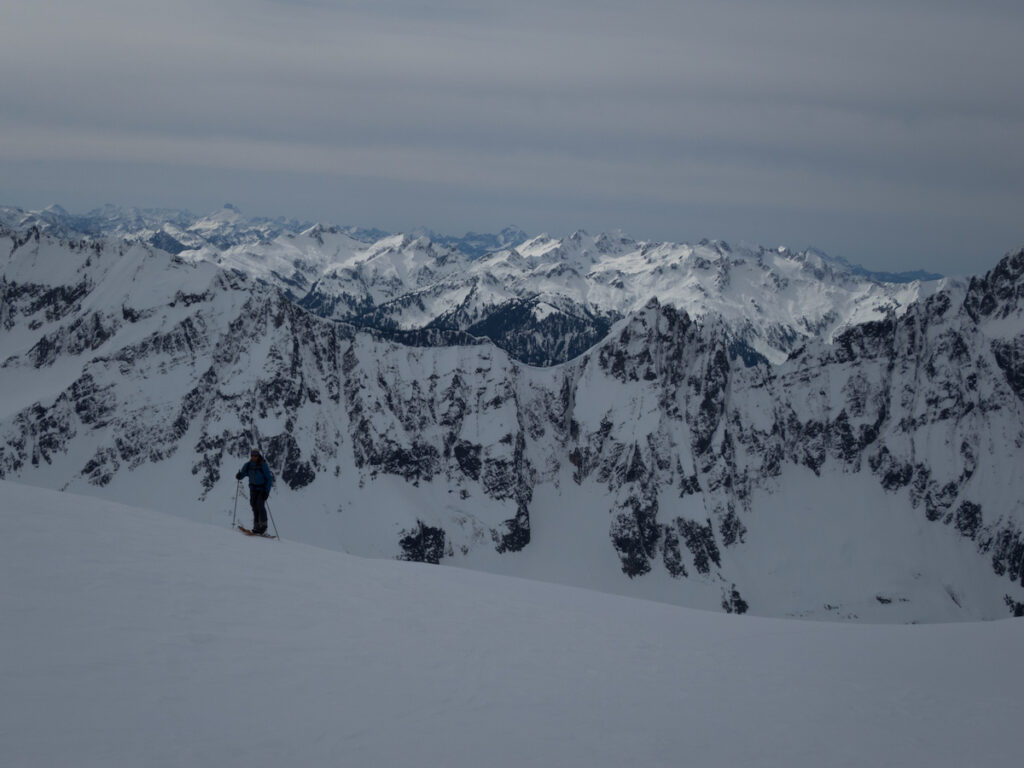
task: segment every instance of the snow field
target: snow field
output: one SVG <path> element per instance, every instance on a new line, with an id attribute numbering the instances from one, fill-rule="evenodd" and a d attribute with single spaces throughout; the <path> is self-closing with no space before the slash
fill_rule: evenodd
<path id="1" fill-rule="evenodd" d="M 848 625 L 728 616 L 458 569 L 353 557 L 304 545 L 252 539 L 225 529 L 102 501 L 2 482 L 0 561 L 0 764 L 7 766 L 260 766 L 301 765 L 402 766 L 678 766 L 979 766 L 1007 764 L 1017 753 L 1016 729 L 1021 717 L 1023 620 L 922 626 Z"/>

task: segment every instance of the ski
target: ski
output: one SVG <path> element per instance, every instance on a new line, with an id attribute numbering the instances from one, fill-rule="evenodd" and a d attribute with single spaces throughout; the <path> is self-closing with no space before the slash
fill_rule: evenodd
<path id="1" fill-rule="evenodd" d="M 237 529 L 242 532 L 246 535 L 255 537 L 259 537 L 271 539 L 276 539 L 277 537 L 266 533 L 262 534 L 257 533 L 240 525 L 237 525 Z"/>

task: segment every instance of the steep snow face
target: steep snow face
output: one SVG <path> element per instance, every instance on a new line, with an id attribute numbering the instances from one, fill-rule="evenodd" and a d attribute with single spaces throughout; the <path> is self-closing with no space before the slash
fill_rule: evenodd
<path id="1" fill-rule="evenodd" d="M 524 365 L 484 340 L 449 329 L 380 333 L 326 320 L 302 308 L 269 280 L 121 241 L 64 243 L 37 233 L 8 240 L 0 293 L 0 475 L 204 518 L 235 505 L 233 476 L 253 443 L 261 446 L 281 480 L 271 505 L 287 536 L 361 554 L 457 564 L 727 611 L 873 621 L 929 621 L 995 617 L 1024 611 L 1024 512 L 1016 467 L 1022 459 L 1021 373 L 1014 356 L 1024 334 L 1013 330 L 1024 256 L 1010 256 L 964 293 L 946 289 L 880 321 L 853 326 L 829 343 L 812 339 L 782 365 L 748 364 L 735 355 L 734 328 L 720 316 L 695 317 L 654 299 L 609 327 L 605 340 L 567 364 L 542 369 Z M 423 242 L 401 238 L 372 252 L 380 270 L 416 272 Z"/>
<path id="2" fill-rule="evenodd" d="M 126 345 L 137 344 L 165 332 L 178 323 L 188 323 L 196 305 L 211 301 L 214 295 L 230 295 L 238 280 L 211 265 L 190 265 L 146 246 L 118 241 L 57 241 L 37 235 L 8 241 L 2 257 L 3 272 L 0 278 L 0 371 L 0 412 L 7 414 L 34 402 L 45 394 L 58 391 L 80 377 L 84 365 L 95 356 L 115 353 Z"/>
<path id="3" fill-rule="evenodd" d="M 111 502 L 1 482 L 4 530 L 0 543 L 0 688 L 1 755 L 6 765 L 323 766 L 559 766 L 565 768 L 690 763 L 712 767 L 857 765 L 1006 766 L 1019 754 L 1024 620 L 905 627 L 855 626 L 720 615 L 458 569 L 365 559 L 289 542 L 258 541 L 229 531 L 223 513 L 201 525 Z"/>
<path id="4" fill-rule="evenodd" d="M 316 295 L 333 296 L 346 293 L 353 282 L 363 286 L 372 307 L 399 300 L 440 280 L 463 272 L 470 266 L 468 257 L 456 250 L 436 246 L 425 238 L 411 238 L 399 235 L 380 240 L 366 248 L 351 262 L 332 265 L 316 288 Z M 417 302 L 406 301 L 406 317 L 396 325 L 408 328 L 421 328 L 428 325 L 435 316 Z M 313 299 L 307 299 L 303 304 L 309 306 Z M 337 319 L 349 319 L 346 315 Z"/>

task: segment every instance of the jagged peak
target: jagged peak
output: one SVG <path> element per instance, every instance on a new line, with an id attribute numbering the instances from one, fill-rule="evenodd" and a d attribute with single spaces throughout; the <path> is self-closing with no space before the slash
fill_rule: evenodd
<path id="1" fill-rule="evenodd" d="M 245 218 L 239 209 L 229 203 L 221 208 L 201 218 L 197 224 L 204 222 L 229 223 L 240 223 L 245 221 Z"/>
<path id="2" fill-rule="evenodd" d="M 986 274 L 986 279 L 1008 281 L 1016 283 L 1020 282 L 1024 276 L 1024 247 L 1018 250 L 1009 252 L 999 261 L 995 267 Z"/>
<path id="3" fill-rule="evenodd" d="M 988 272 L 982 277 L 971 277 L 964 302 L 964 306 L 969 315 L 976 321 L 986 318 L 999 319 L 1022 314 L 1022 303 L 1024 303 L 1024 248 L 1017 251 L 1008 253 Z"/>
<path id="4" fill-rule="evenodd" d="M 43 213 L 55 215 L 59 217 L 66 217 L 70 215 L 67 210 L 57 203 L 53 203 L 43 209 Z"/>
<path id="5" fill-rule="evenodd" d="M 306 229 L 299 233 L 301 236 L 314 237 L 327 233 L 335 233 L 339 231 L 337 229 L 319 222 Z"/>

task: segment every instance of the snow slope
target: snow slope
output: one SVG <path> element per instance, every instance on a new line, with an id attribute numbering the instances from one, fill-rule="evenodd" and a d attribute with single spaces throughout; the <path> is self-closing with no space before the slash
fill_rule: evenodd
<path id="1" fill-rule="evenodd" d="M 98 500 L 2 482 L 4 536 L 0 541 L 0 764 L 7 766 L 452 766 L 864 766 L 989 766 L 1009 764 L 1016 755 L 1024 670 L 1019 663 L 1024 620 L 921 626 L 848 625 L 728 616 L 458 569 L 354 557 L 293 543 L 251 539 L 229 531 L 227 515 L 205 525 Z"/>

